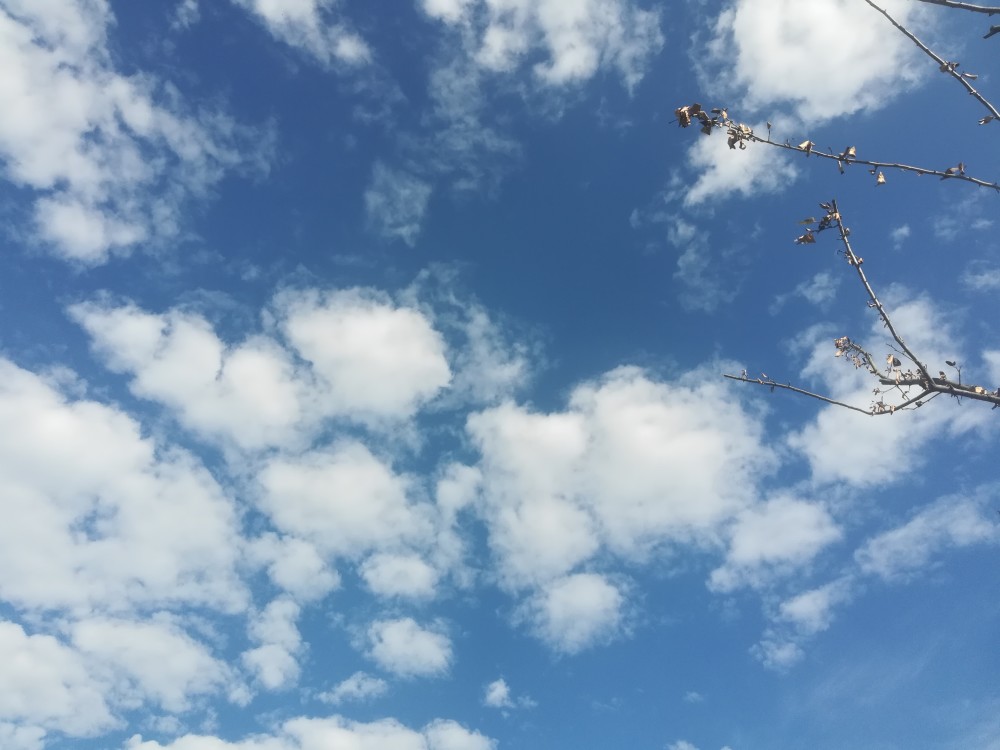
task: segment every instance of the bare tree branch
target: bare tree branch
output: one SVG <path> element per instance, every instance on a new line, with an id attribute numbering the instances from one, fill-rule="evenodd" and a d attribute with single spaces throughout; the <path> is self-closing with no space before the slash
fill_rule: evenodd
<path id="1" fill-rule="evenodd" d="M 803 235 L 796 239 L 796 244 L 812 244 L 816 242 L 814 234 L 836 227 L 843 247 L 843 254 L 849 265 L 853 267 L 868 296 L 868 306 L 876 311 L 898 347 L 898 351 L 913 363 L 917 370 L 902 371 L 902 362 L 890 352 L 885 373 L 879 369 L 872 354 L 846 336 L 835 339 L 836 357 L 845 356 L 856 368 L 864 369 L 878 380 L 879 385 L 898 391 L 904 400 L 899 403 L 887 403 L 882 396 L 868 410 L 785 383 L 779 383 L 763 373 L 757 378 L 750 378 L 744 370 L 740 376 L 725 374 L 727 378 L 790 391 L 868 415 L 892 414 L 897 411 L 920 407 L 929 399 L 943 394 L 990 403 L 995 408 L 1000 407 L 1000 387 L 994 393 L 982 386 L 950 381 L 943 370 L 935 377 L 931 375 L 926 365 L 906 343 L 893 323 L 862 268 L 864 260 L 856 254 L 849 240 L 850 231 L 844 224 L 836 199 L 819 205 L 828 213 L 821 219 L 810 218 L 802 222 L 816 227 L 808 227 Z M 961 382 L 961 366 L 948 360 L 945 364 L 956 369 Z M 919 388 L 919 394 L 910 396 L 909 388 Z M 886 391 L 877 386 L 873 393 L 878 396 Z"/>
<path id="2" fill-rule="evenodd" d="M 945 60 L 936 54 L 911 32 L 899 23 L 885 10 L 870 0 L 865 0 L 867 4 L 880 13 L 898 30 L 912 41 L 926 54 L 938 63 L 940 71 L 948 73 L 956 80 L 992 114 L 979 121 L 981 125 L 995 120 L 1000 122 L 1000 112 L 971 85 L 970 80 L 974 80 L 978 77 L 973 74 L 958 72 L 959 63 Z"/>
<path id="3" fill-rule="evenodd" d="M 772 140 L 770 136 L 770 123 L 768 123 L 768 134 L 765 138 L 758 135 L 747 125 L 731 119 L 725 109 L 716 108 L 707 113 L 699 103 L 676 108 L 674 117 L 681 127 L 688 127 L 696 120 L 701 124 L 700 131 L 708 136 L 716 129 L 726 129 L 730 148 L 746 149 L 746 143 L 759 143 L 778 148 L 802 153 L 837 162 L 842 174 L 848 164 L 861 164 L 871 167 L 870 172 L 876 176 L 876 185 L 885 184 L 885 178 L 882 169 L 892 169 L 916 174 L 937 176 L 941 179 L 954 179 L 1000 192 L 1000 184 L 965 174 L 965 163 L 944 169 L 933 169 L 899 163 L 870 160 L 857 158 L 855 147 L 849 147 L 839 154 L 814 150 L 815 144 L 808 140 L 798 145 Z"/>
<path id="4" fill-rule="evenodd" d="M 982 6 L 964 2 L 959 2 L 955 0 L 917 0 L 920 2 L 937 5 L 945 7 L 983 13 L 992 16 L 1000 13 L 1000 7 L 992 7 Z"/>
<path id="5" fill-rule="evenodd" d="M 828 397 L 787 384 L 779 383 L 771 379 L 763 377 L 757 378 L 751 378 L 745 375 L 738 375 L 724 374 L 723 377 L 748 383 L 756 383 L 771 388 L 772 391 L 777 388 L 797 393 L 829 403 L 833 405 L 840 406 L 870 416 L 875 415 L 872 411 L 832 399 Z"/>

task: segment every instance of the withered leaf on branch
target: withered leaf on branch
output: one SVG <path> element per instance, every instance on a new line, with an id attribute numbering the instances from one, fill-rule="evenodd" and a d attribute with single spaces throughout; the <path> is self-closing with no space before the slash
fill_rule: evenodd
<path id="1" fill-rule="evenodd" d="M 962 78 L 964 78 L 968 80 L 977 80 L 979 76 L 976 74 L 966 72 L 961 74 Z"/>
<path id="2" fill-rule="evenodd" d="M 957 165 L 944 170 L 944 175 L 941 179 L 946 179 L 951 176 L 958 174 L 959 175 L 965 175 L 965 164 L 961 162 Z"/>
<path id="3" fill-rule="evenodd" d="M 802 220 L 798 222 L 798 224 L 803 225 L 814 223 L 817 221 L 816 218 L 812 217 L 808 217 L 808 218 Z"/>
<path id="4" fill-rule="evenodd" d="M 997 118 L 993 115 L 989 115 L 980 119 L 978 122 L 979 125 L 983 125 L 987 124 Z"/>
<path id="5" fill-rule="evenodd" d="M 840 159 L 844 161 L 848 161 L 851 159 L 856 158 L 856 146 L 848 146 L 840 155 Z"/>
<path id="6" fill-rule="evenodd" d="M 809 140 L 807 140 L 802 143 L 798 145 L 798 149 L 806 151 L 807 158 L 810 153 L 815 145 L 815 143 Z"/>
<path id="7" fill-rule="evenodd" d="M 876 178 L 876 185 L 882 185 L 886 183 L 886 179 L 884 173 L 881 171 L 879 171 Z"/>
<path id="8" fill-rule="evenodd" d="M 679 126 L 685 128 L 691 125 L 692 117 L 696 117 L 702 110 L 700 103 L 694 103 L 690 105 L 680 107 L 675 110 L 675 116 L 678 120 Z"/>
<path id="9" fill-rule="evenodd" d="M 795 244 L 815 244 L 816 240 L 814 235 L 811 230 L 807 230 L 804 234 L 796 238 L 794 241 Z"/>

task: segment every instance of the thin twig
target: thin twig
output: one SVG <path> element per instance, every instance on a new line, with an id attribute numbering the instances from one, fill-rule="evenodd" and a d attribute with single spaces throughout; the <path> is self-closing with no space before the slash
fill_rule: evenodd
<path id="1" fill-rule="evenodd" d="M 936 170 L 898 163 L 884 162 L 862 159 L 854 157 L 845 160 L 841 155 L 811 150 L 806 154 L 847 164 L 853 163 L 862 164 L 877 169 L 892 169 L 914 173 L 920 175 L 928 175 L 937 176 L 943 179 L 953 179 L 965 181 L 981 187 L 990 188 L 1000 193 L 1000 183 L 987 181 L 957 172 L 950 173 L 944 170 Z M 805 150 L 789 143 L 784 143 L 761 137 L 750 133 L 747 140 L 793 151 L 802 152 Z"/>
<path id="2" fill-rule="evenodd" d="M 736 380 L 749 383 L 756 383 L 773 389 L 778 388 L 791 391 L 835 405 L 859 412 L 868 416 L 875 415 L 872 411 L 868 410 L 842 402 L 787 384 L 779 383 L 770 379 L 752 378 L 740 375 L 723 374 L 725 378 Z"/>
<path id="3" fill-rule="evenodd" d="M 938 63 L 940 70 L 948 73 L 956 80 L 991 113 L 992 119 L 983 118 L 987 122 L 996 121 L 1000 122 L 1000 112 L 972 86 L 967 77 L 957 71 L 958 64 L 942 59 L 911 32 L 899 23 L 884 9 L 880 7 L 870 0 L 865 0 L 869 6 L 881 13 L 894 27 L 906 36 L 925 53 Z"/>
<path id="4" fill-rule="evenodd" d="M 848 238 L 849 233 L 843 223 L 836 200 L 832 200 L 831 204 L 833 208 L 833 216 L 840 233 L 840 238 L 844 247 L 850 263 L 854 268 L 865 288 L 871 302 L 871 306 L 877 311 L 884 324 L 894 339 L 908 358 L 914 363 L 923 377 L 928 381 L 933 381 L 925 366 L 909 348 L 894 327 L 882 304 L 877 297 L 862 268 L 863 263 L 854 252 Z"/>
<path id="5" fill-rule="evenodd" d="M 920 2 L 937 5 L 950 8 L 982 13 L 992 16 L 1000 13 L 1000 7 L 993 7 L 981 6 L 964 2 L 959 2 L 955 0 L 917 0 Z"/>

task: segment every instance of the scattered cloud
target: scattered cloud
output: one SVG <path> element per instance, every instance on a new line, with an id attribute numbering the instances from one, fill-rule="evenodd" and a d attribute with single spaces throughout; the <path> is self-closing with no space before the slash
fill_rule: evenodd
<path id="1" fill-rule="evenodd" d="M 987 292 L 1000 290 L 1000 265 L 990 263 L 983 261 L 978 261 L 970 264 L 963 274 L 961 280 L 964 286 L 971 290 L 979 292 Z"/>
<path id="2" fill-rule="evenodd" d="M 855 560 L 863 573 L 889 580 L 907 577 L 927 567 L 941 551 L 976 544 L 995 544 L 1000 542 L 1000 528 L 990 516 L 991 512 L 986 506 L 997 497 L 997 487 L 983 489 L 971 496 L 957 495 L 947 496 L 922 509 L 911 519 L 903 525 L 874 537 L 855 553 Z"/>
<path id="3" fill-rule="evenodd" d="M 651 60 L 663 45 L 658 13 L 638 8 L 627 0 L 586 0 L 570 5 L 554 0 L 548 0 L 527 4 L 513 0 L 471 0 L 465 1 L 423 0 L 422 7 L 428 15 L 452 27 L 461 28 L 470 56 L 478 66 L 493 72 L 511 73 L 532 59 L 534 51 L 540 49 L 545 58 L 532 64 L 531 69 L 537 80 L 548 86 L 559 86 L 587 81 L 603 67 L 614 69 L 630 90 L 638 84 Z"/>
<path id="4" fill-rule="evenodd" d="M 380 553 L 368 558 L 361 566 L 360 573 L 369 589 L 377 595 L 385 597 L 399 597 L 415 599 L 424 599 L 431 598 L 435 595 L 438 578 L 438 572 L 420 557 L 415 555 L 408 555 Z"/>
<path id="5" fill-rule="evenodd" d="M 751 144 L 745 149 L 731 149 L 722 133 L 716 133 L 711 136 L 693 135 L 694 141 L 688 149 L 688 173 L 698 175 L 693 183 L 683 189 L 683 205 L 689 208 L 720 201 L 735 193 L 745 198 L 782 191 L 798 178 L 799 170 L 783 153 L 759 144 Z"/>
<path id="6" fill-rule="evenodd" d="M 420 626 L 411 617 L 392 620 L 380 620 L 372 623 L 367 632 L 370 648 L 367 654 L 383 669 L 400 677 L 426 677 L 439 676 L 447 672 L 454 658 L 449 637 L 435 629 L 427 629 Z"/>
<path id="7" fill-rule="evenodd" d="M 579 573 L 556 580 L 548 584 L 526 604 L 526 616 L 541 639 L 559 653 L 572 654 L 613 639 L 620 635 L 623 622 L 625 599 L 621 590 L 604 576 L 588 573 Z"/>
<path id="8" fill-rule="evenodd" d="M 346 702 L 364 702 L 376 699 L 387 693 L 389 687 L 386 681 L 363 672 L 359 671 L 339 683 L 330 690 L 319 695 L 320 700 L 336 706 Z"/>
<path id="9" fill-rule="evenodd" d="M 909 224 L 905 224 L 894 229 L 890 233 L 890 238 L 895 249 L 899 249 L 909 238 L 911 234 L 911 230 Z"/>
<path id="10" fill-rule="evenodd" d="M 430 184 L 405 171 L 390 168 L 381 162 L 376 162 L 370 182 L 364 194 L 365 209 L 369 226 L 384 239 L 398 239 L 410 246 L 414 246 L 419 235 L 432 191 Z"/>
<path id="11" fill-rule="evenodd" d="M 104 264 L 113 254 L 126 255 L 140 245 L 162 243 L 179 235 L 186 208 L 206 196 L 224 175 L 235 170 L 265 169 L 270 158 L 269 135 L 240 125 L 221 111 L 194 108 L 185 102 L 178 88 L 147 73 L 127 75 L 115 69 L 108 36 L 116 21 L 107 3 L 69 0 L 60 3 L 20 4 L 16 15 L 0 8 L 0 46 L 6 84 L 0 92 L 0 107 L 11 114 L 0 125 L 0 154 L 6 177 L 32 197 L 36 239 L 60 257 L 84 265 Z"/>
<path id="12" fill-rule="evenodd" d="M 505 710 L 517 708 L 531 708 L 536 706 L 535 702 L 527 696 L 513 697 L 505 679 L 501 677 L 487 685 L 484 690 L 483 706 Z"/>
<path id="13" fill-rule="evenodd" d="M 288 45 L 302 50 L 324 66 L 359 66 L 371 61 L 372 53 L 368 45 L 337 12 L 338 0 L 297 0 L 293 2 L 275 2 L 271 0 L 233 0 L 236 4 L 252 14 L 274 38 Z"/>
<path id="14" fill-rule="evenodd" d="M 841 538 L 842 532 L 822 504 L 808 502 L 789 496 L 778 496 L 762 504 L 743 511 L 736 518 L 725 563 L 711 573 L 710 585 L 715 591 L 730 591 L 742 585 L 757 585 L 784 570 L 797 569 L 807 563 L 825 547 Z"/>

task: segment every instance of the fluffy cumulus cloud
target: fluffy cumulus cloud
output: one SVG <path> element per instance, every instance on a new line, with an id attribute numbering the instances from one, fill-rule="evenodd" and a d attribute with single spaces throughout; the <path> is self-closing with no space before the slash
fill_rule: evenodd
<path id="1" fill-rule="evenodd" d="M 578 573 L 551 582 L 527 603 L 525 611 L 531 626 L 543 641 L 559 653 L 572 654 L 619 635 L 623 622 L 625 597 L 616 585 L 603 576 L 590 573 Z"/>
<path id="2" fill-rule="evenodd" d="M 433 509 L 427 504 L 411 500 L 408 493 L 409 479 L 398 474 L 360 442 L 345 440 L 325 450 L 319 449 L 294 458 L 273 458 L 265 466 L 258 476 L 262 491 L 259 504 L 281 531 L 309 541 L 325 554 L 357 558 L 369 552 L 400 545 L 425 543 L 434 533 Z"/>
<path id="3" fill-rule="evenodd" d="M 412 554 L 400 554 L 378 553 L 368 558 L 361 567 L 360 573 L 369 589 L 379 596 L 421 599 L 434 597 L 439 572 L 420 557 Z"/>
<path id="4" fill-rule="evenodd" d="M 111 370 L 129 375 L 132 393 L 170 407 L 184 425 L 205 436 L 247 449 L 300 443 L 326 418 L 343 418 L 364 422 L 406 419 L 449 384 L 451 377 L 444 339 L 424 314 L 413 308 L 397 305 L 385 295 L 369 290 L 316 291 L 302 290 L 279 293 L 268 316 L 279 330 L 253 335 L 233 344 L 223 341 L 203 314 L 176 309 L 161 314 L 147 312 L 130 303 L 90 302 L 73 305 L 69 313 L 91 336 L 94 349 Z"/>
<path id="5" fill-rule="evenodd" d="M 325 66 L 337 65 L 353 67 L 369 62 L 372 55 L 370 48 L 338 11 L 339 0 L 232 0 L 239 6 L 251 13 L 268 31 L 277 40 L 303 51 Z"/>
<path id="6" fill-rule="evenodd" d="M 436 629 L 423 628 L 411 618 L 392 619 L 373 622 L 366 633 L 369 643 L 369 655 L 382 669 L 402 677 L 418 677 L 439 676 L 447 672 L 452 662 L 453 656 L 451 642 L 447 635 Z"/>
<path id="7" fill-rule="evenodd" d="M 89 400 L 70 400 L 46 381 L 6 360 L 0 360 L 0 501 L 5 521 L 0 527 L 0 597 L 24 609 L 117 612 L 187 601 L 231 612 L 246 602 L 245 589 L 236 573 L 240 542 L 234 507 L 211 476 L 187 453 L 161 448 L 143 435 L 137 422 L 117 409 Z"/>
<path id="8" fill-rule="evenodd" d="M 807 7 L 794 0 L 736 0 L 726 6 L 714 23 L 713 35 L 700 58 L 706 63 L 705 80 L 718 96 L 738 96 L 744 108 L 770 116 L 772 107 L 790 107 L 805 121 L 812 122 L 881 107 L 913 83 L 917 74 L 912 63 L 917 53 L 911 42 L 893 31 L 884 18 L 866 4 L 843 0 L 812 0 Z M 887 0 L 881 4 L 899 21 L 910 26 L 919 22 L 922 10 L 903 0 Z"/>
<path id="9" fill-rule="evenodd" d="M 169 239 L 179 233 L 185 205 L 193 198 L 204 197 L 226 172 L 247 164 L 250 153 L 262 168 L 268 150 L 265 141 L 220 112 L 193 110 L 173 86 L 144 73 L 126 75 L 116 70 L 107 39 L 115 19 L 106 0 L 66 0 L 43 3 L 9 0 L 0 10 L 0 63 L 6 72 L 0 92 L 0 108 L 9 113 L 0 124 L 0 156 L 6 177 L 31 196 L 38 239 L 64 258 L 86 264 L 101 264 L 113 253 L 127 253 L 139 244 Z M 252 136 L 257 143 L 253 149 L 246 147 Z"/>
<path id="10" fill-rule="evenodd" d="M 567 411 L 541 414 L 510 404 L 473 414 L 468 421 L 468 431 L 481 453 L 483 510 L 504 583 L 513 588 L 538 585 L 564 575 L 594 555 L 602 547 L 629 558 L 642 558 L 664 545 L 714 539 L 720 525 L 755 500 L 755 483 L 769 468 L 771 460 L 760 442 L 761 426 L 738 402 L 736 395 L 696 371 L 674 383 L 657 381 L 636 368 L 622 368 L 574 390 Z"/>
<path id="11" fill-rule="evenodd" d="M 716 590 L 729 591 L 742 584 L 755 584 L 784 569 L 797 569 L 809 561 L 826 546 L 840 538 L 841 531 L 823 506 L 787 496 L 779 496 L 753 508 L 742 511 L 736 518 L 725 563 L 711 574 L 710 585 Z"/>
<path id="12" fill-rule="evenodd" d="M 297 680 L 300 671 L 297 656 L 302 647 L 302 641 L 296 623 L 302 608 L 291 599 L 282 598 L 271 602 L 249 622 L 249 637 L 259 645 L 243 653 L 241 658 L 244 664 L 255 676 L 261 685 L 270 690 L 282 688 L 292 684 Z"/>
<path id="13" fill-rule="evenodd" d="M 297 718 L 286 721 L 275 734 L 257 736 L 241 741 L 230 742 L 209 736 L 187 735 L 167 744 L 144 740 L 136 734 L 125 743 L 125 750 L 324 750 L 328 748 L 350 748 L 354 750 L 492 750 L 497 746 L 494 741 L 451 720 L 438 719 L 431 722 L 420 730 L 413 730 L 392 719 L 385 719 L 368 723 L 351 721 L 339 716 L 321 719 Z"/>
<path id="14" fill-rule="evenodd" d="M 74 736 L 92 735 L 113 728 L 117 723 L 105 700 L 102 687 L 92 675 L 82 655 L 48 635 L 29 634 L 17 623 L 0 620 L 0 671 L 3 687 L 0 691 L 0 727 L 7 726 L 9 734 L 24 744 L 29 737 L 41 738 L 46 729 L 55 729 Z M 0 738 L 4 737 L 4 730 L 0 728 Z"/>

